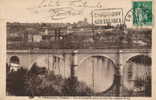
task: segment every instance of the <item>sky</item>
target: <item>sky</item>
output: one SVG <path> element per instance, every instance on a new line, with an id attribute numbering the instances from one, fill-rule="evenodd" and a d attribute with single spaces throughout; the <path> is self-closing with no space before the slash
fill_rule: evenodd
<path id="1" fill-rule="evenodd" d="M 48 12 L 49 9 L 54 8 L 55 8 L 56 5 L 48 7 L 43 7 L 43 4 L 53 4 L 50 2 L 56 2 L 56 0 L 5 0 L 0 0 L 0 16 L 1 18 L 11 22 L 22 22 L 26 23 L 39 22 L 50 22 L 48 23 L 55 22 L 69 22 L 71 23 L 76 22 L 85 18 L 87 18 L 90 23 L 91 21 L 91 11 L 95 9 L 100 9 L 96 6 L 99 2 L 101 9 L 116 8 L 122 8 L 123 10 L 123 15 L 125 16 L 128 11 L 132 8 L 132 1 L 130 0 L 57 0 L 58 1 L 60 6 L 58 7 L 63 7 L 68 3 L 72 1 L 79 2 L 74 4 L 78 5 L 81 2 L 85 2 L 90 6 L 95 6 L 93 7 L 78 7 L 72 6 L 73 10 L 74 9 L 73 13 L 78 10 L 78 11 L 82 12 L 78 15 L 70 16 L 64 17 L 66 18 L 58 19 L 56 20 L 51 18 L 51 12 Z M 42 4 L 40 3 L 45 2 Z M 38 7 L 41 6 L 41 8 Z M 68 10 L 68 9 L 69 8 L 65 9 Z"/>

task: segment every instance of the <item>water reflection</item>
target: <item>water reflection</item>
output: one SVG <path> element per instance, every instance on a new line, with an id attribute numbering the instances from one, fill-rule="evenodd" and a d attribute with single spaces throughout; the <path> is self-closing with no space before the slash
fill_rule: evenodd
<path id="1" fill-rule="evenodd" d="M 115 72 L 113 62 L 107 58 L 106 57 L 98 56 L 93 56 L 91 57 L 90 57 L 82 62 L 78 67 L 76 71 L 76 76 L 79 78 L 77 79 L 86 83 L 86 84 L 96 92 L 103 92 L 110 88 L 111 87 L 113 83 L 114 77 Z"/>

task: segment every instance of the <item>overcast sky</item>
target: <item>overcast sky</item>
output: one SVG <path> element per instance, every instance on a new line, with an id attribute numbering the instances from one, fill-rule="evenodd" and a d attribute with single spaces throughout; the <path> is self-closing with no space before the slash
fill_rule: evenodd
<path id="1" fill-rule="evenodd" d="M 80 9 L 84 12 L 81 12 L 81 15 L 73 16 L 68 17 L 60 20 L 53 20 L 47 15 L 49 14 L 46 10 L 48 9 L 44 8 L 40 9 L 41 8 L 37 8 L 43 0 L 4 0 L 0 0 L 1 14 L 1 18 L 4 18 L 8 20 L 8 21 L 15 22 L 15 21 L 18 22 L 75 22 L 82 19 L 87 18 L 90 23 L 91 21 L 91 16 L 90 14 L 93 9 L 93 8 L 87 8 Z M 123 8 L 124 16 L 126 13 L 126 12 L 132 8 L 132 1 L 130 0 L 80 0 L 83 2 L 87 2 L 87 5 L 92 6 L 96 6 L 100 1 L 100 5 L 101 3 L 103 9 L 112 8 Z M 77 0 L 63 0 L 66 1 L 66 2 L 75 1 L 79 1 Z M 46 2 L 44 3 L 50 2 L 49 0 L 44 0 Z M 62 0 L 59 0 L 61 5 Z M 57 1 L 55 0 L 50 0 L 53 1 Z M 51 8 L 53 8 L 52 6 Z"/>

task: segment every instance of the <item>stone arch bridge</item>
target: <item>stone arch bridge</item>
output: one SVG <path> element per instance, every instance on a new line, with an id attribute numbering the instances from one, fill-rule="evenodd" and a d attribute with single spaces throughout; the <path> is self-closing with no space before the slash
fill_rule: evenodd
<path id="1" fill-rule="evenodd" d="M 92 71 L 94 70 L 86 71 L 92 67 L 86 67 L 91 65 L 93 64 L 88 64 L 92 62 L 92 59 L 90 62 L 86 59 L 90 59 L 90 57 L 103 57 L 111 61 L 111 62 L 115 68 L 116 69 L 118 69 L 116 73 L 122 78 L 124 71 L 124 66 L 127 62 L 127 61 L 133 57 L 141 55 L 146 56 L 151 58 L 151 49 L 79 49 L 75 50 L 71 49 L 53 49 L 49 50 L 33 49 L 31 50 L 7 50 L 7 61 L 5 62 L 9 63 L 11 58 L 16 56 L 17 57 L 18 57 L 20 64 L 21 65 L 26 68 L 31 68 L 32 64 L 36 62 L 37 61 L 42 62 L 42 61 L 46 62 L 47 60 L 47 65 L 44 65 L 49 68 L 51 70 L 53 70 L 54 69 L 48 66 L 59 66 L 62 68 L 55 69 L 55 71 L 65 77 L 69 77 L 70 76 L 72 72 L 72 68 L 74 68 L 74 70 L 75 74 L 78 71 L 80 79 L 81 80 L 86 82 L 91 87 L 97 88 L 96 89 L 97 92 L 108 91 L 112 86 L 114 78 L 114 74 L 110 74 L 110 73 L 114 73 L 110 69 L 108 74 L 107 71 L 104 70 L 107 70 L 101 67 L 105 65 L 99 65 L 104 63 L 102 62 L 100 62 L 100 64 L 94 67 L 95 69 L 98 68 L 97 69 L 93 78 L 91 77 L 86 77 L 86 78 L 83 76 L 92 76 L 92 74 L 90 74 L 90 71 L 94 72 Z M 120 88 L 116 88 L 116 91 L 118 91 L 114 94 L 119 94 Z M 97 78 L 100 76 L 97 75 L 105 75 L 106 77 L 103 78 L 103 76 L 101 78 Z M 107 80 L 107 82 L 103 83 L 100 82 L 105 80 Z M 54 60 L 57 63 L 53 64 Z M 106 74 L 102 74 L 105 73 L 107 73 L 108 75 L 108 78 Z M 92 81 L 86 81 L 87 80 L 94 80 Z M 84 66 L 81 66 L 81 64 L 84 64 Z M 78 68 L 78 70 L 76 70 L 75 68 Z M 105 66 L 107 66 L 107 64 L 110 65 L 107 63 Z M 104 72 L 101 71 L 101 69 L 104 71 Z M 109 93 L 107 94 L 111 94 L 113 93 Z M 83 62 L 87 61 L 86 62 L 86 63 Z M 97 66 L 101 66 L 99 67 L 97 67 Z M 72 67 L 75 66 L 77 67 Z"/>
<path id="2" fill-rule="evenodd" d="M 21 65 L 27 68 L 31 66 L 31 64 L 35 62 L 37 58 L 38 59 L 44 57 L 48 58 L 47 59 L 51 57 L 51 56 L 55 56 L 59 58 L 64 60 L 65 62 L 65 66 L 70 67 L 68 66 L 72 66 L 69 64 L 73 64 L 73 62 L 78 66 L 86 59 L 92 56 L 101 56 L 105 57 L 109 59 L 116 65 L 120 64 L 120 66 L 124 65 L 126 62 L 127 61 L 131 58 L 138 55 L 143 55 L 151 57 L 151 49 L 119 49 L 121 50 L 115 49 L 80 49 L 76 50 L 70 49 L 61 49 L 43 50 L 36 50 L 32 49 L 34 50 L 7 50 L 7 60 L 5 61 L 9 62 L 10 58 L 13 56 L 17 56 L 19 58 L 20 62 Z"/>

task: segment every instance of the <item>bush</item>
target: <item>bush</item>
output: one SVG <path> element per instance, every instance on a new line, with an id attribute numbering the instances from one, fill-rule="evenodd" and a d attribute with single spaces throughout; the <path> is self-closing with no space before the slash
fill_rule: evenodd
<path id="1" fill-rule="evenodd" d="M 26 82 L 27 92 L 26 90 L 27 95 L 32 96 L 57 96 L 61 95 L 61 83 L 64 83 L 61 81 L 63 81 L 62 77 L 54 74 L 50 74 L 54 72 L 51 72 L 47 74 L 41 74 L 43 75 L 39 74 L 29 73 L 29 77 L 28 77 Z"/>
<path id="2" fill-rule="evenodd" d="M 20 69 L 16 72 L 12 72 L 7 74 L 7 90 L 8 94 L 12 95 L 21 96 L 88 96 L 93 94 L 93 91 L 84 83 L 78 81 L 76 77 L 72 78 L 63 79 L 61 75 L 54 75 L 56 74 L 52 71 L 48 72 L 46 68 L 41 68 L 35 64 L 34 64 L 30 70 L 28 71 L 22 68 Z"/>
<path id="3" fill-rule="evenodd" d="M 63 92 L 63 95 L 68 96 L 89 96 L 94 94 L 93 90 L 90 89 L 85 83 L 81 82 L 78 81 L 76 77 L 72 78 L 65 79 L 65 80 L 62 92 Z"/>
<path id="4" fill-rule="evenodd" d="M 19 69 L 17 70 L 19 71 L 11 72 L 7 73 L 6 82 L 6 90 L 8 94 L 13 95 L 14 95 L 18 96 L 16 95 L 23 96 L 25 95 L 25 79 L 27 71 L 26 69 L 21 68 Z"/>

